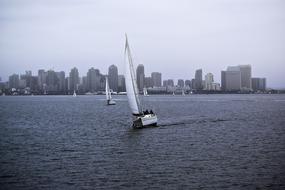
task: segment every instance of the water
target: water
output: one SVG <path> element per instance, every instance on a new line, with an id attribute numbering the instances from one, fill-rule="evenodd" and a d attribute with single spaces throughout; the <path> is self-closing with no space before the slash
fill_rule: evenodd
<path id="1" fill-rule="evenodd" d="M 105 96 L 56 96 L 0 97 L 0 189 L 285 189 L 285 95 L 194 95 L 192 96 L 150 96 L 144 98 L 144 104 L 155 111 L 159 118 L 159 127 L 136 130 L 132 129 L 130 111 L 125 96 L 115 96 L 117 106 L 106 106 Z"/>

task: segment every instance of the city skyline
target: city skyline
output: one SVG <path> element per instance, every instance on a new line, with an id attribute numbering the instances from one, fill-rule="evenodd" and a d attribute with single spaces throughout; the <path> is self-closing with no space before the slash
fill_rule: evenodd
<path id="1" fill-rule="evenodd" d="M 75 67 L 71 68 L 69 75 L 65 75 L 65 71 L 59 71 L 39 69 L 37 75 L 33 75 L 31 71 L 25 71 L 25 74 L 13 74 L 9 76 L 9 81 L 5 82 L 0 82 L 0 90 L 1 92 L 29 94 L 34 93 L 41 94 L 45 94 L 48 92 L 54 94 L 69 94 L 76 91 L 83 93 L 98 93 L 102 92 L 106 85 L 106 78 L 108 78 L 110 89 L 114 92 L 125 92 L 125 76 L 118 73 L 118 69 L 116 65 L 110 65 L 108 68 L 108 73 L 104 74 L 98 69 L 91 67 L 85 75 L 80 76 L 77 68 Z M 152 93 L 166 93 L 178 91 L 180 93 L 188 92 L 203 93 L 207 92 L 236 93 L 261 93 L 268 92 L 271 90 L 276 90 L 267 87 L 267 80 L 263 77 L 253 77 L 251 65 L 228 66 L 226 70 L 221 70 L 221 82 L 217 81 L 211 72 L 204 74 L 202 69 L 197 69 L 195 72 L 195 78 L 181 79 L 181 78 L 177 80 L 162 78 L 162 73 L 158 72 L 151 72 L 151 76 L 145 75 L 144 65 L 141 64 L 136 67 L 136 79 L 139 92 L 143 92 L 145 88 L 152 91 Z"/>
<path id="2" fill-rule="evenodd" d="M 209 1 L 182 1 L 178 3 L 174 1 L 150 1 L 136 2 L 125 0 L 119 2 L 111 0 L 102 2 L 95 2 L 87 0 L 79 1 L 37 1 L 31 0 L 23 1 L 15 0 L 11 1 L 3 0 L 0 4 L 0 61 L 1 67 L 0 74 L 2 81 L 6 81 L 12 72 L 20 73 L 26 70 L 30 70 L 36 73 L 38 68 L 51 69 L 68 72 L 67 68 L 77 67 L 80 73 L 85 73 L 91 67 L 96 68 L 106 74 L 108 70 L 107 66 L 113 64 L 117 65 L 120 74 L 124 73 L 123 51 L 125 42 L 124 34 L 128 33 L 130 45 L 136 65 L 142 64 L 147 68 L 146 75 L 150 75 L 150 71 L 161 71 L 165 78 L 171 78 L 177 80 L 181 78 L 194 78 L 196 68 L 202 68 L 205 73 L 213 72 L 216 81 L 220 81 L 220 71 L 225 69 L 229 65 L 243 65 L 250 64 L 254 70 L 253 77 L 265 77 L 268 81 L 268 87 L 275 88 L 284 88 L 285 51 L 285 22 L 284 1 L 275 0 L 247 1 L 243 0 L 223 1 L 219 0 Z"/>

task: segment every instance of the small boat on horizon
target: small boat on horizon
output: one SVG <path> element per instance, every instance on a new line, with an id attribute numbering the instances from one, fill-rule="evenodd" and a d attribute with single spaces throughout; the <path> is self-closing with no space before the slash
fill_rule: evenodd
<path id="1" fill-rule="evenodd" d="M 147 88 L 143 88 L 143 92 L 144 96 L 149 96 L 147 90 Z"/>
<path id="2" fill-rule="evenodd" d="M 126 67 L 125 72 L 125 81 L 128 101 L 134 118 L 133 119 L 133 128 L 142 128 L 148 126 L 156 126 L 157 124 L 157 118 L 156 114 L 151 111 L 147 111 L 149 110 L 143 111 L 142 105 L 139 98 L 139 93 L 137 85 L 136 77 L 133 64 L 133 61 L 130 49 L 128 42 L 127 36 L 126 34 L 125 53 L 125 63 Z"/>
<path id="3" fill-rule="evenodd" d="M 112 100 L 110 88 L 109 89 L 108 77 L 106 77 L 106 84 L 105 88 L 106 94 L 107 105 L 114 105 L 117 103 L 113 100 Z"/>
<path id="4" fill-rule="evenodd" d="M 74 89 L 73 97 L 76 97 L 77 95 Z"/>

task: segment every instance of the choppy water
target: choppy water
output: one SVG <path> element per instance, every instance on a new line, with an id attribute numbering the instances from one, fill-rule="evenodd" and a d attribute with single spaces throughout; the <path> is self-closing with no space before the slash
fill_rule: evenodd
<path id="1" fill-rule="evenodd" d="M 159 127 L 136 130 L 132 130 L 130 111 L 125 96 L 115 96 L 117 106 L 106 106 L 104 96 L 79 96 L 75 98 L 70 96 L 0 97 L 0 189 L 285 189 L 285 95 L 194 95 L 192 96 L 153 96 L 145 97 L 144 104 L 156 111 L 159 118 Z"/>

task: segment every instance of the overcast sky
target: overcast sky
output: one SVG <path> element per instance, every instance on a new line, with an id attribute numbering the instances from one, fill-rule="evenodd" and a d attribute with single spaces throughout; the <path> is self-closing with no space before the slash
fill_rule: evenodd
<path id="1" fill-rule="evenodd" d="M 86 74 L 87 70 L 91 67 L 99 68 L 102 73 L 106 73 L 110 64 L 118 65 L 119 73 L 124 73 L 124 53 L 125 33 L 128 34 L 130 46 L 135 58 L 135 64 L 144 64 L 146 75 L 154 71 L 162 72 L 163 79 L 173 78 L 192 79 L 196 69 L 203 68 L 203 75 L 209 72 L 213 72 L 215 81 L 220 82 L 220 72 L 230 65 L 251 64 L 253 77 L 266 77 L 269 87 L 279 88 L 285 86 L 285 0 L 174 0 L 170 1 L 164 0 L 143 0 L 139 1 L 129 0 L 0 0 L 0 75 L 4 81 L 13 73 L 21 74 L 28 70 L 32 70 L 35 75 L 38 69 L 53 69 L 57 71 L 65 71 L 67 75 L 72 67 L 78 67 L 81 76 Z"/>

